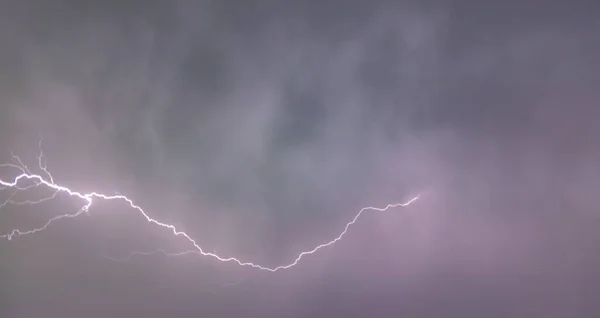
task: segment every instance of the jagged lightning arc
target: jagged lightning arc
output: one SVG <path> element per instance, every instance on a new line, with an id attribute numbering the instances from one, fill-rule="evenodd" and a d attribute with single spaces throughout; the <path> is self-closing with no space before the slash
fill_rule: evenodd
<path id="1" fill-rule="evenodd" d="M 127 259 L 134 255 L 147 255 L 159 252 L 169 255 L 181 255 L 194 253 L 213 258 L 222 262 L 232 262 L 245 267 L 250 267 L 271 272 L 287 269 L 296 266 L 304 256 L 315 253 L 319 250 L 332 245 L 341 240 L 348 230 L 366 210 L 383 212 L 391 208 L 408 206 L 420 198 L 420 194 L 404 203 L 389 204 L 383 208 L 371 207 L 364 207 L 357 213 L 351 221 L 346 224 L 342 232 L 335 238 L 325 243 L 318 245 L 312 249 L 299 253 L 292 263 L 270 268 L 250 262 L 242 261 L 234 257 L 222 257 L 213 252 L 207 252 L 192 238 L 186 233 L 177 229 L 174 225 L 161 222 L 151 217 L 139 206 L 134 203 L 132 199 L 120 194 L 116 195 L 108 195 L 96 192 L 83 193 L 61 185 L 55 182 L 53 177 L 47 168 L 40 141 L 39 145 L 38 166 L 44 175 L 32 173 L 26 165 L 22 162 L 18 156 L 12 153 L 12 163 L 0 164 L 0 168 L 16 169 L 18 175 L 8 182 L 0 178 L 0 190 L 8 189 L 13 191 L 5 202 L 0 204 L 0 208 L 8 204 L 21 205 L 32 205 L 39 204 L 54 198 L 60 193 L 65 193 L 72 197 L 82 200 L 83 204 L 75 213 L 58 215 L 48 220 L 43 226 L 29 230 L 14 229 L 9 233 L 0 235 L 0 237 L 10 240 L 17 236 L 31 234 L 45 230 L 53 223 L 61 219 L 76 217 L 89 210 L 95 199 L 112 200 L 119 200 L 127 202 L 129 206 L 140 214 L 150 223 L 170 230 L 176 236 L 185 237 L 197 250 L 173 254 L 169 254 L 162 250 L 147 253 L 135 252 L 129 255 Z M 38 200 L 13 201 L 15 193 L 42 186 L 52 189 L 51 195 Z M 27 181 L 29 181 L 29 185 L 21 185 Z"/>

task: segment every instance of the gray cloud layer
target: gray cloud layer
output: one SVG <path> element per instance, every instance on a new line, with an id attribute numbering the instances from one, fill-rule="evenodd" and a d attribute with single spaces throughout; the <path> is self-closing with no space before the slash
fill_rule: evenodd
<path id="1" fill-rule="evenodd" d="M 437 315 L 591 317 L 598 312 L 594 296 L 600 286 L 594 274 L 600 261 L 596 252 L 598 215 L 593 200 L 600 185 L 598 158 L 598 42 L 592 8 L 554 6 L 455 4 L 424 6 L 335 1 L 286 3 L 130 2 L 118 4 L 66 1 L 11 4 L 1 13 L 0 89 L 3 105 L 0 111 L 0 145 L 35 160 L 37 140 L 42 134 L 50 167 L 61 182 L 88 190 L 120 191 L 132 196 L 153 215 L 180 225 L 208 248 L 266 265 L 286 263 L 299 251 L 328 239 L 339 231 L 360 207 L 402 200 L 419 191 L 429 190 L 416 208 L 380 216 L 366 216 L 339 247 L 327 251 L 286 276 L 258 277 L 245 284 L 256 288 L 252 296 L 242 286 L 212 297 L 192 289 L 189 277 L 205 277 L 225 270 L 193 258 L 167 261 L 152 257 L 131 265 L 104 264 L 94 256 L 160 247 L 179 251 L 189 246 L 148 229 L 122 206 L 103 205 L 87 220 L 56 226 L 43 238 L 25 238 L 1 244 L 3 272 L 16 292 L 2 297 L 10 313 L 84 312 L 89 316 L 141 314 L 145 312 L 222 313 L 243 306 L 255 308 L 243 315 L 326 316 L 359 311 L 351 302 L 373 312 L 409 316 Z M 19 220 L 35 221 L 43 211 L 5 211 L 3 231 Z M 91 295 L 70 306 L 59 305 L 83 291 Z M 63 287 L 52 295 L 39 290 L 43 284 Z M 95 283 L 108 293 L 70 281 Z M 88 269 L 67 272 L 58 268 L 84 268 Z M 88 256 L 73 258 L 73 250 Z"/>

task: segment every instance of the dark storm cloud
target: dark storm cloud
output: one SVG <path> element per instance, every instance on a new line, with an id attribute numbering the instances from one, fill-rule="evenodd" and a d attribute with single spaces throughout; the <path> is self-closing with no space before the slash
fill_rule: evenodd
<path id="1" fill-rule="evenodd" d="M 179 313 L 254 316 L 333 316 L 356 312 L 395 316 L 503 316 L 526 315 L 593 317 L 599 310 L 593 305 L 599 284 L 594 275 L 600 259 L 593 247 L 598 244 L 597 213 L 592 200 L 600 184 L 598 161 L 598 45 L 594 7 L 579 5 L 488 4 L 459 2 L 431 6 L 357 1 L 285 2 L 108 2 L 12 3 L 1 12 L 1 145 L 35 161 L 37 141 L 42 134 L 49 166 L 61 182 L 87 190 L 120 191 L 135 198 L 152 215 L 179 225 L 210 250 L 271 266 L 289 262 L 299 252 L 333 237 L 360 207 L 400 201 L 418 192 L 428 190 L 415 208 L 378 215 L 366 215 L 336 248 L 322 252 L 286 274 L 269 276 L 222 267 L 200 258 L 165 259 L 152 256 L 126 265 L 109 263 L 96 257 L 159 247 L 181 252 L 190 246 L 145 226 L 132 212 L 118 205 L 101 204 L 87 218 L 55 226 L 42 236 L 22 238 L 2 245 L 2 280 L 15 292 L 0 294 L 9 317 L 27 314 L 121 316 Z M 43 214 L 36 210 L 4 211 L 3 219 L 24 225 Z M 241 284 L 222 289 L 224 282 L 249 274 Z M 216 295 L 200 291 L 205 285 L 218 291 Z M 41 288 L 53 285 L 54 293 Z"/>

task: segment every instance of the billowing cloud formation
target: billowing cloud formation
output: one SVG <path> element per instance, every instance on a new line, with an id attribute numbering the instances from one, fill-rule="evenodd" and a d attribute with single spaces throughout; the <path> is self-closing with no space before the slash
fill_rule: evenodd
<path id="1" fill-rule="evenodd" d="M 245 288 L 224 293 L 218 303 L 235 303 L 238 296 L 266 311 L 288 316 L 293 311 L 319 316 L 340 314 L 353 303 L 378 311 L 397 314 L 451 312 L 464 317 L 496 312 L 584 317 L 595 310 L 592 292 L 599 284 L 591 278 L 600 259 L 591 251 L 598 241 L 593 197 L 599 185 L 597 85 L 598 81 L 598 44 L 593 21 L 581 11 L 578 19 L 568 17 L 576 8 L 487 7 L 481 4 L 420 7 L 378 3 L 336 2 L 271 4 L 264 2 L 230 4 L 203 2 L 99 4 L 63 1 L 64 4 L 15 4 L 1 15 L 0 88 L 3 106 L 0 117 L 1 146 L 35 160 L 39 135 L 44 135 L 45 152 L 56 177 L 72 186 L 128 193 L 155 216 L 180 225 L 207 247 L 267 265 L 283 264 L 301 250 L 331 238 L 364 205 L 385 205 L 427 189 L 426 199 L 414 210 L 365 218 L 348 240 L 285 278 L 261 277 L 252 282 L 281 305 L 245 294 Z M 11 243 L 11 261 L 5 261 L 18 297 L 27 297 L 27 281 L 59 282 L 14 264 L 43 264 L 63 282 L 77 276 L 52 268 L 66 268 L 48 252 L 74 249 L 81 253 L 118 254 L 160 247 L 177 251 L 189 248 L 142 227 L 123 207 L 105 206 L 81 222 L 57 227 L 47 242 L 65 242 L 61 249 L 50 243 L 23 253 L 29 241 Z M 167 311 L 221 312 L 214 303 L 196 307 L 200 296 L 173 271 L 192 277 L 212 275 L 201 259 L 185 258 L 180 261 L 148 258 L 142 262 L 164 264 L 136 270 L 142 276 L 109 283 L 118 273 L 95 278 L 114 266 L 91 261 L 84 279 L 111 291 L 145 281 L 164 299 L 157 285 L 176 285 L 175 300 L 158 300 L 149 306 Z M 68 308 L 106 308 L 113 296 L 95 290 L 94 299 Z M 140 292 L 121 297 L 113 312 L 142 308 Z M 30 222 L 46 211 L 10 211 L 0 217 L 16 222 L 25 214 Z M 59 301 L 38 291 L 39 303 L 57 310 Z M 82 287 L 64 282 L 64 299 L 71 299 Z M 23 311 L 11 294 L 7 303 L 17 312 Z M 81 240 L 91 240 L 74 247 L 68 241 Z"/>

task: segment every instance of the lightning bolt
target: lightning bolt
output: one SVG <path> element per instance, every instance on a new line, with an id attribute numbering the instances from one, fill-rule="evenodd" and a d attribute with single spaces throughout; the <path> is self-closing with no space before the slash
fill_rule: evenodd
<path id="1" fill-rule="evenodd" d="M 419 200 L 420 194 L 405 202 L 390 204 L 382 208 L 374 207 L 364 207 L 357 213 L 351 221 L 346 224 L 342 232 L 336 237 L 309 250 L 299 253 L 291 263 L 274 267 L 268 267 L 250 262 L 240 260 L 234 257 L 222 257 L 213 252 L 207 252 L 190 236 L 186 233 L 177 229 L 174 225 L 165 223 L 151 217 L 139 206 L 135 204 L 133 200 L 122 194 L 111 195 L 95 192 L 84 193 L 56 183 L 53 177 L 47 168 L 42 149 L 41 139 L 39 145 L 38 165 L 43 174 L 33 174 L 15 153 L 11 153 L 13 163 L 0 164 L 0 168 L 8 168 L 16 170 L 18 175 L 9 181 L 0 178 L 0 189 L 10 189 L 14 190 L 5 202 L 0 204 L 0 208 L 9 204 L 18 205 L 36 205 L 55 198 L 60 193 L 64 193 L 72 197 L 83 201 L 82 205 L 75 213 L 59 215 L 49 219 L 43 226 L 29 230 L 14 229 L 8 233 L 0 235 L 0 237 L 9 240 L 18 236 L 32 234 L 45 230 L 53 223 L 62 219 L 74 218 L 88 211 L 96 199 L 107 200 L 117 200 L 126 202 L 130 208 L 139 213 L 147 222 L 169 230 L 175 236 L 183 237 L 192 244 L 195 250 L 177 253 L 168 253 L 162 249 L 151 252 L 135 252 L 120 261 L 125 261 L 136 255 L 148 255 L 160 253 L 169 256 L 179 256 L 189 254 L 196 254 L 215 259 L 221 262 L 231 262 L 243 267 L 250 267 L 261 270 L 271 272 L 288 269 L 297 265 L 305 256 L 313 254 L 320 250 L 330 246 L 341 240 L 351 227 L 365 211 L 376 211 L 383 212 L 396 207 L 405 207 Z M 37 200 L 15 201 L 12 199 L 16 193 L 41 186 L 47 187 L 52 190 L 52 195 Z M 28 181 L 29 185 L 21 185 Z"/>

